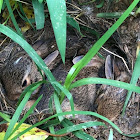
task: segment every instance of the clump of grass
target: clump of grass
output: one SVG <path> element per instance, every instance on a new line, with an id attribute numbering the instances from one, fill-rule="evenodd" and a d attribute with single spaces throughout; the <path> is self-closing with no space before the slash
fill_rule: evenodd
<path id="1" fill-rule="evenodd" d="M 55 106 L 57 114 L 51 116 L 33 125 L 20 133 L 11 139 L 15 139 L 26 132 L 35 127 L 45 123 L 44 127 L 49 128 L 51 133 L 60 134 L 58 135 L 72 132 L 75 136 L 81 139 L 93 139 L 93 137 L 80 130 L 83 128 L 86 128 L 94 126 L 105 126 L 105 124 L 101 122 L 96 122 L 90 121 L 92 122 L 83 123 L 75 125 L 71 121 L 64 118 L 65 115 L 70 114 L 74 115 L 76 114 L 91 115 L 101 119 L 108 123 L 121 134 L 123 134 L 121 130 L 113 123 L 108 119 L 94 112 L 86 111 L 74 111 L 74 105 L 72 96 L 68 89 L 72 89 L 72 88 L 88 84 L 106 84 L 115 86 L 129 90 L 123 111 L 124 112 L 128 102 L 131 96 L 132 91 L 140 93 L 140 88 L 135 86 L 136 83 L 140 74 L 138 70 L 139 70 L 140 56 L 140 52 L 138 54 L 134 70 L 130 84 L 122 82 L 112 80 L 96 78 L 88 78 L 80 80 L 72 84 L 73 81 L 80 71 L 93 57 L 99 50 L 102 46 L 110 37 L 117 29 L 129 15 L 135 7 L 140 0 L 135 0 L 130 6 L 120 17 L 106 33 L 98 40 L 83 58 L 83 59 L 74 65 L 70 70 L 67 76 L 65 81 L 64 86 L 57 82 L 49 69 L 47 69 L 45 64 L 43 60 L 39 57 L 33 48 L 25 41 L 23 36 L 19 28 L 14 16 L 13 11 L 8 0 L 5 0 L 6 6 L 10 14 L 12 20 L 15 27 L 16 31 L 11 30 L 10 28 L 0 23 L 0 32 L 11 38 L 11 39 L 19 44 L 28 54 L 32 58 L 39 68 L 43 70 L 49 81 L 55 89 L 54 98 Z M 47 3 L 54 32 L 56 40 L 63 62 L 65 62 L 66 33 L 66 4 L 64 0 L 54 1 L 56 0 L 46 0 Z M 5 135 L 4 140 L 5 140 L 12 136 L 15 132 L 27 118 L 32 112 L 37 104 L 41 100 L 42 96 L 40 96 L 29 110 L 21 120 L 18 119 L 25 105 L 29 99 L 32 92 L 39 86 L 43 83 L 46 83 L 45 79 L 44 81 L 40 81 L 31 85 L 24 90 L 21 96 L 25 95 L 23 99 L 19 103 L 19 105 L 16 110 L 10 121 L 3 113 L 0 113 L 0 116 L 10 123 Z M 44 4 L 43 0 L 34 0 L 32 1 L 35 17 L 34 22 L 35 20 L 36 28 L 39 29 L 44 28 L 45 18 L 44 8 Z M 63 112 L 61 108 L 61 104 L 65 96 L 69 99 L 71 107 L 71 112 Z M 70 24 L 80 32 L 80 28 L 78 24 L 68 16 L 68 23 Z M 64 128 L 60 130 L 55 132 L 54 129 L 55 124 L 61 124 Z M 46 123 L 53 118 L 58 118 L 54 122 L 50 124 Z M 109 139 L 113 139 L 113 132 L 111 129 Z M 19 5 L 20 9 L 22 9 L 22 3 L 16 2 L 14 3 Z M 31 22 L 26 16 L 24 12 L 24 20 Z M 126 135 L 132 137 L 139 136 L 140 134 L 134 134 L 132 135 Z M 61 98 L 59 99 L 56 93 L 59 93 Z M 0 6 L 0 12 L 2 5 L 1 7 L 3 1 L 1 1 Z M 14 129 L 14 127 L 17 122 L 19 123 Z"/>

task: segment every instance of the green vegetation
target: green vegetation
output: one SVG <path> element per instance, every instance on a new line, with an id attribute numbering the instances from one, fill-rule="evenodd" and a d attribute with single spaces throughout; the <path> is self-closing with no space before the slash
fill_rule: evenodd
<path id="1" fill-rule="evenodd" d="M 78 23 L 72 18 L 68 14 L 66 17 L 66 4 L 64 0 L 45 0 L 47 1 L 39 0 L 32 0 L 33 10 L 34 8 L 35 19 L 28 19 L 26 14 L 23 10 L 22 3 L 19 1 L 14 1 L 14 6 L 11 7 L 9 0 L 0 1 L 0 11 L 6 8 L 8 9 L 9 15 L 6 20 L 4 24 L 0 24 L 0 32 L 4 34 L 20 45 L 29 55 L 32 58 L 39 68 L 43 70 L 49 81 L 55 89 L 54 97 L 55 107 L 57 114 L 49 117 L 31 126 L 17 135 L 11 139 L 15 139 L 31 129 L 38 126 L 42 124 L 48 128 L 49 128 L 51 133 L 59 134 L 63 134 L 71 132 L 77 137 L 81 139 L 95 139 L 81 130 L 83 127 L 86 128 L 100 125 L 107 127 L 104 123 L 100 122 L 96 122 L 90 121 L 92 122 L 83 123 L 75 125 L 70 120 L 64 119 L 64 115 L 69 114 L 73 114 L 73 116 L 76 114 L 92 115 L 103 120 L 108 123 L 121 134 L 124 135 L 120 129 L 113 123 L 108 119 L 94 112 L 86 111 L 74 111 L 74 105 L 72 96 L 69 90 L 76 87 L 88 84 L 107 84 L 126 89 L 129 91 L 127 96 L 123 110 L 123 114 L 124 114 L 129 100 L 133 91 L 139 93 L 140 93 L 140 87 L 135 86 L 138 79 L 140 75 L 139 69 L 140 61 L 140 51 L 138 54 L 133 73 L 130 84 L 122 82 L 107 79 L 95 78 L 86 78 L 78 81 L 74 83 L 72 83 L 80 71 L 93 57 L 99 50 L 102 46 L 112 35 L 123 22 L 130 14 L 140 0 L 134 0 L 133 2 L 125 12 L 117 15 L 119 18 L 107 32 L 97 41 L 83 58 L 83 59 L 74 65 L 70 70 L 66 78 L 64 85 L 62 85 L 56 81 L 53 75 L 49 69 L 46 69 L 46 66 L 44 62 L 31 46 L 24 40 L 24 37 L 18 25 L 18 21 L 16 21 L 13 11 L 16 10 L 24 16 L 18 15 L 29 23 L 33 28 L 35 28 L 33 24 L 35 22 L 37 30 L 43 28 L 44 28 L 45 18 L 47 16 L 44 11 L 45 1 L 47 4 L 48 8 L 56 40 L 63 62 L 65 62 L 66 33 L 66 21 L 70 24 L 80 32 L 80 27 Z M 39 97 L 34 104 L 21 120 L 19 120 L 19 117 L 32 92 L 39 86 L 43 83 L 46 83 L 46 81 L 40 81 L 31 85 L 27 88 L 25 90 L 22 94 L 19 102 L 19 106 L 17 108 L 15 113 L 10 121 L 9 117 L 2 113 L 0 113 L 0 116 L 8 122 L 11 122 L 7 130 L 5 135 L 4 140 L 6 140 L 15 133 L 15 132 L 27 118 L 32 112 L 39 101 L 41 100 L 42 96 Z M 61 108 L 61 104 L 65 96 L 69 99 L 71 107 L 71 112 L 63 112 Z M 16 31 L 6 26 L 8 18 L 11 18 Z M 55 124 L 59 124 L 65 128 L 55 132 L 54 131 Z M 113 129 L 110 130 L 109 140 L 113 140 Z M 47 121 L 53 118 L 56 118 L 52 124 L 48 124 Z M 139 134 L 126 135 L 131 137 L 140 136 L 140 132 Z M 103 5 L 103 0 L 100 4 L 95 6 L 100 7 L 104 6 Z M 14 129 L 14 127 L 17 122 L 19 123 Z M 109 15 L 111 18 L 114 14 Z M 58 94 L 61 94 L 59 99 Z M 20 11 L 16 8 L 19 7 Z"/>

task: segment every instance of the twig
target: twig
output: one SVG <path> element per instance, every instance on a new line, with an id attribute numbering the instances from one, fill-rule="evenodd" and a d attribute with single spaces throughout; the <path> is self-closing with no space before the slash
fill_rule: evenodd
<path id="1" fill-rule="evenodd" d="M 115 56 L 116 56 L 121 59 L 122 59 L 123 62 L 129 73 L 130 73 L 130 71 L 126 63 L 126 62 L 123 57 L 120 56 L 108 50 L 103 47 L 102 47 L 104 50 L 114 55 Z"/>

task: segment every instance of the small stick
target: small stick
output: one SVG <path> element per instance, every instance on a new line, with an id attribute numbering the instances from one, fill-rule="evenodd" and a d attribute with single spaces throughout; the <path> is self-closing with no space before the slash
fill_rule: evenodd
<path id="1" fill-rule="evenodd" d="M 115 56 L 116 56 L 121 59 L 122 59 L 122 60 L 126 67 L 129 73 L 130 73 L 130 71 L 127 65 L 125 60 L 124 59 L 124 58 L 108 50 L 103 47 L 102 47 L 104 50 L 114 55 Z"/>

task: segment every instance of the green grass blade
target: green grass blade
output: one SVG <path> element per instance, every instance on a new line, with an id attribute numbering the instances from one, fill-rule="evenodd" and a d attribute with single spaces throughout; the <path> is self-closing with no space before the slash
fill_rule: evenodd
<path id="1" fill-rule="evenodd" d="M 44 4 L 39 2 L 38 0 L 32 0 L 33 7 L 34 11 L 35 17 L 36 26 L 37 30 L 44 28 L 45 19 L 44 10 Z"/>
<path id="2" fill-rule="evenodd" d="M 57 87 L 66 95 L 70 102 L 72 112 L 73 110 L 74 112 L 74 105 L 73 98 L 70 92 L 66 89 L 60 84 L 57 82 L 52 82 L 53 85 L 54 83 L 56 87 Z M 54 93 L 54 99 L 56 110 L 57 113 L 61 113 L 62 111 L 58 96 L 56 95 L 58 94 Z M 63 119 L 63 117 L 61 116 L 59 116 L 59 120 L 62 121 Z"/>
<path id="3" fill-rule="evenodd" d="M 55 131 L 53 126 L 52 126 L 50 127 L 49 128 L 50 132 L 53 134 L 55 134 Z M 57 140 L 57 138 L 55 137 L 53 137 L 53 140 Z"/>
<path id="4" fill-rule="evenodd" d="M 26 18 L 23 16 L 22 15 L 18 10 L 17 8 L 17 11 L 19 15 L 24 21 L 29 23 L 34 30 L 35 30 L 34 26 L 31 24 L 34 23 L 35 23 L 35 20 L 33 19 L 28 19 L 26 16 Z M 31 23 L 31 22 L 32 22 L 32 23 Z"/>
<path id="5" fill-rule="evenodd" d="M 79 24 L 77 23 L 75 19 L 68 14 L 67 13 L 66 19 L 68 24 L 69 24 L 76 29 L 77 29 L 77 32 L 78 30 L 80 34 L 83 38 L 85 36 L 81 33 Z"/>
<path id="6" fill-rule="evenodd" d="M 10 120 L 10 116 L 4 113 L 0 112 L 0 117 L 2 118 L 8 122 L 12 121 Z"/>
<path id="7" fill-rule="evenodd" d="M 135 64 L 133 72 L 130 83 L 134 86 L 135 86 L 140 75 L 139 67 L 140 65 L 140 51 L 139 51 Z M 130 90 L 127 94 L 127 95 L 123 108 L 122 115 L 124 115 L 125 111 L 126 108 L 130 98 L 132 94 L 132 90 Z"/>
<path id="8" fill-rule="evenodd" d="M 3 1 L 2 10 L 4 10 L 5 9 L 6 5 L 5 1 Z"/>
<path id="9" fill-rule="evenodd" d="M 71 89 L 75 87 L 78 87 L 83 85 L 92 84 L 100 84 L 109 85 L 125 89 L 135 91 L 133 92 L 137 92 L 140 93 L 140 87 L 136 86 L 132 84 L 130 84 L 123 82 L 115 80 L 108 79 L 102 78 L 85 78 L 80 80 L 79 80 L 74 83 L 70 86 L 70 90 Z"/>
<path id="10" fill-rule="evenodd" d="M 42 126 L 39 128 L 43 129 L 47 129 L 46 128 L 51 126 L 55 126 L 61 123 L 60 122 L 56 117 L 56 119 L 50 120 Z"/>
<path id="11" fill-rule="evenodd" d="M 136 10 L 135 15 L 138 15 L 140 12 L 140 7 Z"/>
<path id="12" fill-rule="evenodd" d="M 26 16 L 26 13 L 24 11 L 22 6 L 22 3 L 21 2 L 17 2 L 20 10 L 20 12 L 19 12 L 18 8 L 17 11 L 19 15 L 24 21 L 28 22 L 31 26 L 35 30 L 34 26 L 32 25 L 32 23 L 35 23 L 35 19 L 33 18 L 32 19 L 28 19 L 28 17 Z M 20 13 L 20 12 L 22 12 Z M 22 13 L 22 14 L 21 14 Z"/>
<path id="13" fill-rule="evenodd" d="M 65 62 L 65 56 L 66 40 L 66 4 L 64 0 L 46 0 L 48 7 L 49 11 L 52 24 L 56 40 L 59 51 L 60 52 L 63 63 Z"/>
<path id="14" fill-rule="evenodd" d="M 116 12 L 112 13 L 98 13 L 96 16 L 96 17 L 101 18 L 112 18 L 110 19 L 115 18 L 120 18 L 120 16 L 124 13 L 122 12 Z"/>
<path id="15" fill-rule="evenodd" d="M 43 96 L 42 94 L 35 102 L 27 112 L 25 115 L 14 129 L 11 134 L 12 135 L 22 124 L 33 111 L 36 106 Z"/>
<path id="16" fill-rule="evenodd" d="M 85 31 L 91 33 L 91 34 L 96 36 L 97 40 L 98 38 L 99 40 L 100 36 L 99 32 L 95 31 L 95 30 L 85 26 L 81 25 L 80 24 L 80 28 Z"/>
<path id="17" fill-rule="evenodd" d="M 2 6 L 3 4 L 3 0 L 1 0 L 0 3 L 0 15 L 1 13 Z"/>
<path id="18" fill-rule="evenodd" d="M 10 137 L 13 130 L 14 126 L 18 120 L 21 113 L 25 105 L 29 99 L 33 91 L 39 87 L 40 86 L 40 82 L 37 83 L 33 85 L 30 85 L 30 90 L 28 90 L 28 91 L 20 104 L 16 110 L 13 116 L 11 122 L 10 120 L 10 124 L 7 130 L 5 135 L 4 140 L 7 140 L 9 137 L 9 135 Z"/>
<path id="19" fill-rule="evenodd" d="M 57 114 L 58 113 L 62 113 L 62 109 L 60 104 L 59 99 L 56 93 L 54 93 L 54 101 Z M 63 119 L 63 116 L 58 116 L 60 123 Z"/>
<path id="20" fill-rule="evenodd" d="M 53 113 L 53 95 L 51 95 L 51 98 L 50 96 L 48 107 L 49 105 L 49 112 L 52 113 Z"/>
<path id="21" fill-rule="evenodd" d="M 83 131 L 82 130 L 78 130 L 78 131 L 73 132 L 74 135 L 80 139 L 86 140 L 84 139 L 93 140 L 94 140 L 94 138 Z M 66 119 L 64 119 L 61 123 L 64 127 L 73 126 L 74 125 L 70 120 Z"/>
<path id="22" fill-rule="evenodd" d="M 96 8 L 100 8 L 103 7 L 104 3 L 104 0 L 101 0 L 100 4 L 98 4 L 97 3 Z"/>
<path id="23" fill-rule="evenodd" d="M 88 64 L 88 63 L 99 50 L 102 46 L 110 37 L 123 22 L 129 15 L 131 12 L 135 7 L 139 1 L 140 0 L 134 0 L 132 3 L 119 19 L 115 22 L 115 25 L 114 23 L 110 29 L 109 27 L 109 29 L 95 44 L 81 60 L 73 66 L 69 72 L 65 81 L 65 85 L 67 89 L 69 87 L 71 83 L 75 78 L 81 69 L 87 64 Z M 61 101 L 65 98 L 63 97 L 62 97 Z"/>
<path id="24" fill-rule="evenodd" d="M 0 125 L 3 124 L 7 123 L 7 121 L 2 121 L 1 120 Z"/>
<path id="25" fill-rule="evenodd" d="M 43 0 L 38 0 L 40 4 L 41 2 L 42 4 Z"/>
<path id="26" fill-rule="evenodd" d="M 26 94 L 30 89 L 30 86 L 28 86 L 21 94 L 18 101 L 17 106 L 18 106 Z M 46 81 L 41 81 L 37 82 L 41 84 L 40 85 L 44 83 L 46 83 Z M 32 86 L 36 85 L 36 83 L 33 83 Z"/>
<path id="27" fill-rule="evenodd" d="M 10 0 L 5 0 L 9 13 L 12 21 L 18 34 L 22 37 L 23 37 L 23 36 L 20 30 L 15 18 L 11 7 L 9 1 Z"/>
<path id="28" fill-rule="evenodd" d="M 113 129 L 110 129 L 110 132 L 108 140 L 113 140 Z"/>
<path id="29" fill-rule="evenodd" d="M 60 84 L 58 82 L 54 82 L 51 84 L 55 84 L 60 90 L 61 88 L 61 90 L 66 96 L 70 102 L 72 112 L 73 110 L 74 112 L 74 103 L 73 98 L 70 92 Z"/>
<path id="30" fill-rule="evenodd" d="M 121 134 L 122 134 L 122 132 L 118 127 L 117 125 L 116 125 L 108 119 L 106 117 L 102 116 L 97 113 L 88 111 L 71 111 L 69 112 L 65 112 L 56 114 L 49 117 L 33 125 L 25 130 L 18 134 L 16 138 L 17 138 L 23 134 L 27 132 L 33 128 L 38 126 L 53 118 L 60 116 L 68 115 L 71 114 L 75 115 L 76 114 L 87 115 L 91 115 L 99 118 L 103 120 L 108 123 Z M 16 137 L 12 138 L 15 139 L 15 138 Z"/>
<path id="31" fill-rule="evenodd" d="M 139 137 L 140 135 L 140 133 L 135 133 L 137 134 L 122 134 L 122 135 L 133 138 L 135 137 Z"/>
<path id="32" fill-rule="evenodd" d="M 82 129 L 85 129 L 89 127 L 98 126 L 105 126 L 103 127 L 107 126 L 103 123 L 101 122 L 96 121 L 98 122 L 89 121 L 89 122 L 82 123 L 71 126 L 69 126 L 57 131 L 56 134 L 63 134 L 68 133 Z"/>
<path id="33" fill-rule="evenodd" d="M 31 23 L 35 23 L 35 19 L 33 18 L 33 19 L 28 19 L 28 17 L 26 16 L 26 13 L 24 11 L 22 6 L 22 3 L 21 2 L 17 2 L 19 6 L 20 9 L 20 11 L 22 13 L 22 15 L 24 15 L 22 16 L 23 17 L 23 20 L 28 21 L 29 23 L 32 27 L 33 25 Z M 25 16 L 23 17 L 23 16 Z M 24 17 L 26 17 L 24 18 Z M 26 19 L 25 19 L 26 18 Z"/>
<path id="34" fill-rule="evenodd" d="M 54 98 L 53 94 L 52 94 L 49 100 L 49 105 L 48 103 L 50 113 L 53 114 L 54 114 L 54 106 L 53 102 Z"/>

